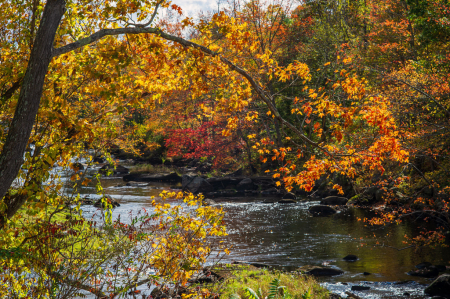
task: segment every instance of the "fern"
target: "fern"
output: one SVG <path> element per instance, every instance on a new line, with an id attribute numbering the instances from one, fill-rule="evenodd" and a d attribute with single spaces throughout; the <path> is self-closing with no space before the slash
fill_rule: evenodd
<path id="1" fill-rule="evenodd" d="M 264 299 L 274 299 L 278 298 L 287 299 L 293 299 L 294 297 L 287 291 L 285 286 L 280 286 L 280 278 L 275 278 L 269 285 L 269 295 Z M 249 287 L 245 287 L 245 296 L 249 299 L 263 299 L 261 288 L 256 292 Z M 311 290 L 310 290 L 302 295 L 302 299 L 311 299 Z M 239 295 L 234 294 L 228 299 L 240 299 Z"/>
<path id="2" fill-rule="evenodd" d="M 252 289 L 248 287 L 245 288 L 246 295 L 248 298 L 249 299 L 261 299 L 263 298 L 259 298 L 258 294 Z"/>
<path id="3" fill-rule="evenodd" d="M 268 299 L 273 299 L 277 297 L 279 289 L 280 280 L 277 278 L 275 278 L 269 285 L 269 292 Z"/>

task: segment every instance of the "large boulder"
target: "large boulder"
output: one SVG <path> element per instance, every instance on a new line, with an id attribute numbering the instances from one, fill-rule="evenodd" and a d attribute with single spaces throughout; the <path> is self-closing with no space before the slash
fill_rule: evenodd
<path id="1" fill-rule="evenodd" d="M 191 181 L 187 181 L 187 178 L 184 179 L 183 190 L 188 191 L 189 191 L 195 194 L 202 193 L 206 193 L 214 191 L 214 189 L 212 185 L 207 182 L 204 178 L 200 177 L 194 177 Z"/>
<path id="2" fill-rule="evenodd" d="M 241 182 L 243 178 L 225 177 L 212 177 L 214 178 L 210 178 L 206 179 L 207 182 L 214 187 L 215 190 L 233 189 L 237 189 L 237 185 Z"/>
<path id="3" fill-rule="evenodd" d="M 116 166 L 108 164 L 106 164 L 100 168 L 99 173 L 103 174 L 107 174 L 110 170 L 111 171 L 115 174 L 127 174 L 129 173 L 129 169 L 121 165 L 116 165 Z"/>
<path id="4" fill-rule="evenodd" d="M 263 195 L 281 195 L 280 190 L 274 187 L 268 189 L 261 191 L 262 196 Z"/>
<path id="5" fill-rule="evenodd" d="M 278 201 L 278 203 L 285 204 L 295 204 L 297 201 L 293 199 L 283 199 L 285 198 L 281 199 L 282 200 Z"/>
<path id="6" fill-rule="evenodd" d="M 430 278 L 433 278 L 438 276 L 439 275 L 439 271 L 436 267 L 432 266 L 428 267 L 426 267 L 421 269 L 413 270 L 407 273 L 408 275 L 415 276 Z"/>
<path id="7" fill-rule="evenodd" d="M 144 182 L 179 182 L 183 179 L 175 172 L 170 172 L 172 173 L 160 173 L 152 174 L 144 173 L 140 173 L 125 175 L 123 178 L 124 181 L 129 182 L 127 181 Z"/>
<path id="8" fill-rule="evenodd" d="M 309 208 L 309 212 L 315 217 L 322 216 L 328 216 L 332 215 L 336 213 L 336 210 L 333 208 L 329 206 L 323 205 L 314 205 L 316 206 L 312 206 Z"/>
<path id="9" fill-rule="evenodd" d="M 435 280 L 424 290 L 425 294 L 432 296 L 442 296 L 446 298 L 450 298 L 450 275 L 446 274 L 444 274 L 440 276 Z"/>
<path id="10" fill-rule="evenodd" d="M 187 186 L 197 177 L 195 175 L 185 174 L 182 177 L 182 189 L 183 191 L 187 190 Z"/>
<path id="11" fill-rule="evenodd" d="M 230 174 L 230 176 L 235 176 L 233 177 L 242 176 L 243 172 L 243 168 L 240 168 Z"/>
<path id="12" fill-rule="evenodd" d="M 352 204 L 356 204 L 367 205 L 376 202 L 376 198 L 375 194 L 379 188 L 375 186 L 371 186 L 373 187 L 366 188 L 363 192 L 352 197 L 351 197 L 350 201 Z"/>
<path id="13" fill-rule="evenodd" d="M 334 276 L 343 274 L 344 272 L 341 270 L 328 267 L 316 266 L 304 266 L 297 269 L 300 271 L 315 276 Z"/>
<path id="14" fill-rule="evenodd" d="M 220 193 L 219 197 L 235 197 L 244 195 L 246 194 L 242 191 L 239 191 L 239 192 L 233 189 L 224 189 L 217 193 Z"/>
<path id="15" fill-rule="evenodd" d="M 255 188 L 255 186 L 253 182 L 250 178 L 245 178 L 239 182 L 236 187 L 237 190 L 254 190 Z"/>
<path id="16" fill-rule="evenodd" d="M 285 194 L 282 198 L 283 199 L 287 199 L 296 200 L 297 198 L 295 194 L 291 192 L 289 192 Z"/>
<path id="17" fill-rule="evenodd" d="M 328 197 L 321 199 L 323 200 L 319 203 L 322 205 L 346 205 L 348 201 L 348 199 L 344 197 L 334 196 L 328 196 Z"/>
<path id="18" fill-rule="evenodd" d="M 447 269 L 448 268 L 444 265 L 434 265 L 435 268 L 440 272 L 445 272 Z"/>
<path id="19" fill-rule="evenodd" d="M 432 266 L 433 265 L 429 262 L 424 262 L 417 264 L 415 267 L 418 269 L 424 269 Z"/>

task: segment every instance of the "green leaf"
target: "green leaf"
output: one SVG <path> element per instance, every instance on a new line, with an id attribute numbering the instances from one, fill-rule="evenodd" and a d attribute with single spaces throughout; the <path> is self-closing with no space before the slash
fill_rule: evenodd
<path id="1" fill-rule="evenodd" d="M 268 298 L 271 299 L 273 299 L 277 297 L 279 288 L 280 280 L 277 278 L 276 278 L 268 285 L 270 285 L 269 290 L 269 294 Z"/>
<path id="2" fill-rule="evenodd" d="M 247 297 L 249 297 L 249 299 L 260 299 L 256 292 L 252 289 L 248 287 L 245 288 L 245 289 Z"/>
<path id="3" fill-rule="evenodd" d="M 311 289 L 309 289 L 307 293 L 306 291 L 303 295 L 302 293 L 302 299 L 310 299 L 311 297 Z"/>

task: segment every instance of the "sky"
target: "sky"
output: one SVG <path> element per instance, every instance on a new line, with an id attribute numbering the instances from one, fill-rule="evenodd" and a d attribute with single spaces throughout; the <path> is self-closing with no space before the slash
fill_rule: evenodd
<path id="1" fill-rule="evenodd" d="M 185 16 L 189 16 L 192 17 L 196 16 L 199 11 L 201 11 L 205 12 L 214 10 L 217 11 L 217 0 L 172 0 L 172 3 L 177 5 L 181 7 Z"/>

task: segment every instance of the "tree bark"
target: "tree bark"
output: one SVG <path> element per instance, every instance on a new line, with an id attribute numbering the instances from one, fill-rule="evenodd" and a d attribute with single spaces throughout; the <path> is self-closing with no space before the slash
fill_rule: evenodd
<path id="1" fill-rule="evenodd" d="M 55 35 L 65 10 L 65 0 L 48 0 L 45 6 L 39 28 L 37 32 L 26 71 L 21 88 L 18 101 L 13 119 L 10 126 L 6 140 L 0 155 L 0 198 L 4 197 L 19 172 L 20 168 L 23 163 L 23 155 L 26 149 L 40 104 L 45 78 L 49 64 L 52 58 L 52 51 Z M 5 221 L 13 215 L 19 209 L 26 197 L 22 195 L 21 200 L 9 200 L 5 198 L 6 209 L 2 214 L 0 218 L 0 228 L 4 226 Z"/>

